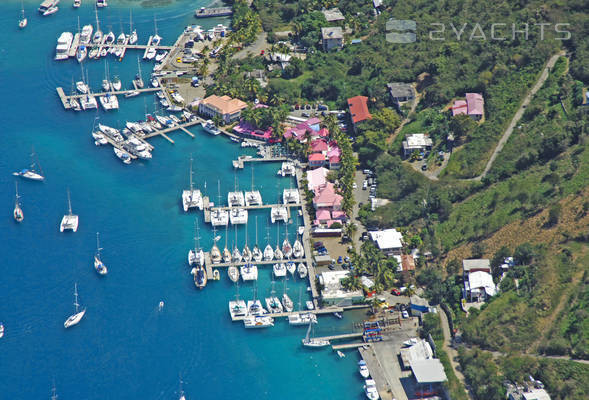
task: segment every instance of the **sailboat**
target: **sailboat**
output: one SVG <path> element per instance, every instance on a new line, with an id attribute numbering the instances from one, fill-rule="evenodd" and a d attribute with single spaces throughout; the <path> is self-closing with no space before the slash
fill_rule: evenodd
<path id="1" fill-rule="evenodd" d="M 270 313 L 279 313 L 283 312 L 283 308 L 281 303 L 279 299 L 275 296 L 275 282 L 272 278 L 271 289 L 271 293 L 270 297 L 266 298 L 265 299 L 265 303 L 267 308 Z"/>
<path id="2" fill-rule="evenodd" d="M 102 81 L 102 87 L 106 93 L 112 90 L 112 85 L 109 78 L 109 74 L 107 61 L 105 59 L 105 76 L 103 80 Z"/>
<path id="3" fill-rule="evenodd" d="M 21 2 L 21 17 L 19 21 L 19 28 L 23 29 L 24 28 L 27 26 L 28 21 L 26 17 L 25 18 L 24 5 L 22 0 Z"/>
<path id="4" fill-rule="evenodd" d="M 5 329 L 4 326 L 2 322 L 0 322 L 0 337 L 1 339 L 4 335 L 4 333 Z"/>
<path id="5" fill-rule="evenodd" d="M 298 238 L 298 235 L 292 247 L 293 253 L 293 258 L 298 259 L 303 258 L 304 256 L 304 250 L 303 246 L 301 242 Z M 298 231 L 298 223 L 297 225 L 297 233 Z"/>
<path id="6" fill-rule="evenodd" d="M 277 242 L 276 247 L 274 251 L 274 257 L 275 259 L 280 261 L 281 260 L 284 258 L 283 252 L 281 250 L 279 246 L 279 226 L 277 229 Z"/>
<path id="7" fill-rule="evenodd" d="M 238 249 L 236 244 L 237 242 L 237 236 L 236 227 L 235 230 L 235 243 L 233 247 L 232 257 L 232 261 L 235 262 L 241 262 L 242 256 Z"/>
<path id="8" fill-rule="evenodd" d="M 216 243 L 219 238 L 219 237 L 216 236 L 216 231 L 214 227 L 213 229 L 214 239 L 214 243 L 212 247 L 210 252 L 211 260 L 214 263 L 220 263 L 222 259 L 222 256 L 218 247 Z"/>
<path id="9" fill-rule="evenodd" d="M 14 172 L 13 175 L 28 179 L 39 181 L 43 181 L 45 178 L 42 173 L 41 165 L 36 161 L 36 156 L 33 147 L 31 155 L 31 164 L 29 169 L 24 169 L 19 172 Z M 35 170 L 37 165 L 39 166 L 39 171 Z"/>
<path id="10" fill-rule="evenodd" d="M 24 215 L 22 210 L 20 206 L 19 199 L 20 197 L 18 193 L 18 186 L 16 181 L 15 183 L 16 191 L 15 200 L 15 204 L 13 214 L 15 221 L 20 222 L 22 222 L 24 218 Z"/>
<path id="11" fill-rule="evenodd" d="M 182 380 L 180 376 L 180 380 L 179 385 L 180 386 L 179 391 L 179 400 L 186 400 L 186 396 L 185 398 L 184 392 L 182 388 Z"/>
<path id="12" fill-rule="evenodd" d="M 302 341 L 303 346 L 316 348 L 323 347 L 330 345 L 330 344 L 329 340 L 318 339 L 310 337 L 312 328 L 312 322 L 309 322 L 309 326 L 305 337 Z"/>
<path id="13" fill-rule="evenodd" d="M 99 240 L 99 234 L 97 231 L 96 235 L 97 243 L 97 248 L 96 253 L 94 257 L 94 267 L 97 272 L 101 275 L 106 275 L 108 271 L 108 270 L 104 263 L 102 262 L 100 252 L 103 249 L 100 247 Z"/>
<path id="14" fill-rule="evenodd" d="M 226 227 L 226 234 L 225 238 L 226 238 L 222 256 L 224 262 L 226 263 L 231 262 L 231 253 L 228 248 L 227 245 L 228 236 L 227 231 L 227 225 Z"/>
<path id="15" fill-rule="evenodd" d="M 288 278 L 285 278 L 284 283 L 284 290 L 282 298 L 282 304 L 286 312 L 292 312 L 294 309 L 294 305 L 291 299 L 288 295 L 287 293 L 288 289 L 287 286 L 287 282 Z"/>
<path id="16" fill-rule="evenodd" d="M 288 231 L 286 223 L 285 226 L 285 239 L 283 242 L 282 247 L 282 251 L 285 258 L 289 258 L 293 255 L 293 250 L 291 245 L 288 239 Z"/>
<path id="17" fill-rule="evenodd" d="M 239 269 L 235 266 L 230 266 L 228 269 L 228 275 L 231 281 L 236 282 L 238 282 L 240 274 L 239 273 Z"/>
<path id="18" fill-rule="evenodd" d="M 52 391 L 51 400 L 56 400 L 58 399 L 58 395 L 56 393 L 56 389 L 55 384 L 53 384 L 52 389 Z"/>
<path id="19" fill-rule="evenodd" d="M 140 89 L 144 88 L 144 82 L 142 78 L 142 74 L 140 64 L 139 57 L 137 57 L 138 68 L 138 72 L 136 75 L 134 80 L 133 81 L 134 86 L 138 89 Z"/>
<path id="20" fill-rule="evenodd" d="M 79 311 L 79 310 L 77 284 L 76 282 L 75 287 L 74 295 L 75 299 L 74 303 L 75 309 L 75 313 L 69 317 L 67 319 L 64 323 L 64 327 L 67 328 L 78 324 L 84 316 L 86 311 L 86 308 L 82 309 L 82 311 Z"/>
<path id="21" fill-rule="evenodd" d="M 67 191 L 68 203 L 68 214 L 64 215 L 60 224 L 60 232 L 64 232 L 64 230 L 71 230 L 74 232 L 76 232 L 78 228 L 78 222 L 79 218 L 78 215 L 74 215 L 72 212 L 70 194 L 69 187 Z"/>
<path id="22" fill-rule="evenodd" d="M 190 165 L 190 186 L 189 190 L 183 190 L 182 195 L 182 199 L 183 209 L 185 213 L 191 208 L 198 208 L 202 210 L 203 206 L 203 201 L 201 191 L 193 188 L 193 159 L 191 154 Z"/>
<path id="23" fill-rule="evenodd" d="M 133 45 L 137 42 L 138 38 L 136 30 L 133 30 L 132 25 L 133 27 L 132 20 L 132 12 L 130 9 L 130 34 L 128 43 L 131 45 Z"/>
<path id="24" fill-rule="evenodd" d="M 95 44 L 99 44 L 102 42 L 103 34 L 101 30 L 100 29 L 99 21 L 97 12 L 97 8 L 95 7 L 96 26 L 96 30 L 92 38 L 92 42 Z"/>
<path id="25" fill-rule="evenodd" d="M 152 38 L 151 45 L 153 46 L 157 46 L 160 44 L 162 37 L 158 35 L 157 26 L 157 21 L 154 15 L 154 26 L 155 34 Z"/>
<path id="26" fill-rule="evenodd" d="M 257 262 L 258 262 L 262 261 L 263 257 L 263 255 L 258 245 L 258 233 L 257 216 L 255 217 L 256 237 L 256 241 L 254 247 L 252 251 L 252 258 Z"/>
<path id="27" fill-rule="evenodd" d="M 247 222 L 246 224 L 246 229 L 245 236 L 246 238 L 245 242 L 245 246 L 243 250 L 242 255 L 243 260 L 249 263 L 251 261 L 252 257 L 252 253 L 248 246 L 248 237 Z"/>
<path id="28" fill-rule="evenodd" d="M 199 238 L 200 240 L 199 233 L 198 221 L 195 217 L 195 235 L 194 237 L 195 245 L 194 249 L 190 249 L 188 253 L 188 259 L 189 265 L 193 265 L 202 266 L 204 263 L 204 252 L 200 247 Z"/>
<path id="29" fill-rule="evenodd" d="M 267 242 L 268 242 L 264 250 L 264 254 L 263 254 L 265 262 L 266 261 L 271 261 L 274 257 L 274 251 L 272 247 L 269 243 L 269 228 L 267 228 Z"/>

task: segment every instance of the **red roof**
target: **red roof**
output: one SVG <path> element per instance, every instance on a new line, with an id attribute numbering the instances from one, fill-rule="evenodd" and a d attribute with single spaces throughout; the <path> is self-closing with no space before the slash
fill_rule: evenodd
<path id="1" fill-rule="evenodd" d="M 316 140 L 311 143 L 311 151 L 315 153 L 316 152 L 321 152 L 326 151 L 328 150 L 328 146 L 326 142 L 322 140 Z"/>
<path id="2" fill-rule="evenodd" d="M 327 128 L 321 128 L 318 132 L 313 131 L 312 135 L 315 136 L 325 137 L 329 136 L 329 132 Z"/>
<path id="3" fill-rule="evenodd" d="M 323 161 L 325 160 L 325 156 L 321 153 L 314 153 L 310 155 L 308 159 L 310 161 Z"/>
<path id="4" fill-rule="evenodd" d="M 340 157 L 335 155 L 330 157 L 329 158 L 329 162 L 332 163 L 340 163 Z"/>
<path id="5" fill-rule="evenodd" d="M 364 96 L 354 96 L 356 97 L 349 98 L 348 101 L 349 110 L 352 117 L 353 124 L 372 118 L 371 114 L 368 110 L 367 102 L 368 98 Z"/>

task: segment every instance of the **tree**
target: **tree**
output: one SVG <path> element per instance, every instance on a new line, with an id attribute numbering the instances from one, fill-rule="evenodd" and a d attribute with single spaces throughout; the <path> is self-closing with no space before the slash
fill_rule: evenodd
<path id="1" fill-rule="evenodd" d="M 558 222 L 561 214 L 561 208 L 560 204 L 557 203 L 550 207 L 548 215 L 548 219 L 547 223 L 549 227 L 554 226 L 559 223 Z"/>
<path id="2" fill-rule="evenodd" d="M 499 267 L 504 263 L 505 258 L 509 257 L 511 254 L 510 250 L 506 246 L 502 246 L 499 250 L 496 251 L 491 261 L 491 267 L 493 276 L 496 277 L 500 276 L 503 270 Z"/>
<path id="3" fill-rule="evenodd" d="M 537 252 L 533 245 L 527 242 L 520 245 L 515 249 L 514 254 L 514 259 L 517 265 L 530 265 L 534 259 L 537 255 Z"/>
<path id="4" fill-rule="evenodd" d="M 478 241 L 473 244 L 473 245 L 471 249 L 472 257 L 475 258 L 481 258 L 485 252 L 486 248 L 485 244 L 479 241 Z"/>

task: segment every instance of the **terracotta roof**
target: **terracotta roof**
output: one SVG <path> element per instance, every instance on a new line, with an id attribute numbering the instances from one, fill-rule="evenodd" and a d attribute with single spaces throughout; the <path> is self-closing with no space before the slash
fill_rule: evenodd
<path id="1" fill-rule="evenodd" d="M 316 140 L 311 143 L 311 151 L 315 153 L 318 152 L 328 151 L 328 146 L 326 142 L 322 140 Z"/>
<path id="2" fill-rule="evenodd" d="M 405 271 L 410 271 L 415 270 L 415 264 L 414 259 L 411 255 L 403 254 L 401 255 L 402 263 L 402 270 Z"/>
<path id="3" fill-rule="evenodd" d="M 364 96 L 356 96 L 348 99 L 348 103 L 350 114 L 351 114 L 353 123 L 357 123 L 362 121 L 373 118 L 368 110 L 367 102 L 368 98 Z"/>
<path id="4" fill-rule="evenodd" d="M 342 196 L 336 193 L 333 183 L 328 183 L 324 188 L 315 190 L 315 196 L 313 202 L 319 206 L 325 205 L 326 204 L 330 206 L 339 206 L 342 200 Z"/>
<path id="5" fill-rule="evenodd" d="M 484 100 L 482 95 L 478 93 L 466 93 L 466 101 L 469 115 L 483 115 L 484 111 Z"/>
<path id="6" fill-rule="evenodd" d="M 310 161 L 323 161 L 325 160 L 325 156 L 321 153 L 314 153 L 310 155 L 308 159 Z"/>
<path id="7" fill-rule="evenodd" d="M 453 106 L 452 107 L 452 115 L 454 116 L 463 114 L 467 115 L 467 104 L 465 100 L 456 100 Z"/>
<path id="8" fill-rule="evenodd" d="M 228 96 L 222 96 L 212 95 L 204 99 L 203 99 L 201 103 L 204 104 L 222 114 L 233 114 L 247 107 L 246 103 L 238 99 L 233 99 Z"/>
<path id="9" fill-rule="evenodd" d="M 329 210 L 325 209 L 321 209 L 316 212 L 316 219 L 320 221 L 323 220 L 323 221 L 330 220 L 331 220 L 331 213 Z"/>

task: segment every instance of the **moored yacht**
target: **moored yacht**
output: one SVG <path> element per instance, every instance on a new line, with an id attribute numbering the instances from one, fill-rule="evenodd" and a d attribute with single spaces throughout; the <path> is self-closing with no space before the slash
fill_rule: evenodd
<path id="1" fill-rule="evenodd" d="M 64 230 L 72 230 L 73 232 L 77 232 L 79 219 L 78 215 L 74 215 L 72 212 L 70 194 L 69 188 L 67 191 L 68 203 L 68 214 L 64 215 L 61 221 L 60 226 L 60 232 L 64 232 Z"/>
<path id="2" fill-rule="evenodd" d="M 298 189 L 294 189 L 290 188 L 292 189 L 284 189 L 283 192 L 283 204 L 288 204 L 292 203 L 296 204 L 300 203 L 300 198 L 299 194 Z"/>
<path id="3" fill-rule="evenodd" d="M 220 130 L 217 128 L 212 120 L 205 120 L 207 121 L 201 122 L 201 127 L 207 132 L 215 136 L 220 134 Z"/>
<path id="4" fill-rule="evenodd" d="M 203 207 L 203 200 L 202 195 L 200 190 L 194 189 L 193 184 L 193 168 L 192 170 L 193 160 L 191 156 L 190 163 L 190 186 L 188 190 L 183 190 L 182 195 L 182 199 L 183 209 L 185 213 L 191 208 L 197 208 L 202 211 Z"/>
<path id="5" fill-rule="evenodd" d="M 73 8 L 79 8 L 81 6 L 82 2 L 82 0 L 74 0 L 73 3 Z"/>
<path id="6" fill-rule="evenodd" d="M 71 32 L 63 32 L 59 37 L 57 41 L 55 60 L 64 60 L 70 56 L 68 55 L 74 36 Z"/>
<path id="7" fill-rule="evenodd" d="M 273 272 L 274 276 L 278 278 L 281 277 L 285 277 L 286 275 L 286 268 L 284 264 L 282 263 L 277 263 L 273 265 Z"/>
<path id="8" fill-rule="evenodd" d="M 366 379 L 367 378 L 369 378 L 370 374 L 369 370 L 365 361 L 364 360 L 360 360 L 358 363 L 359 368 L 359 372 L 362 377 Z"/>
<path id="9" fill-rule="evenodd" d="M 91 43 L 92 39 L 93 27 L 91 24 L 89 24 L 82 27 L 80 38 L 80 43 L 83 44 L 87 44 Z"/>
<path id="10" fill-rule="evenodd" d="M 300 263 L 297 268 L 298 273 L 300 278 L 302 279 L 306 278 L 308 274 L 308 270 L 304 263 Z"/>
<path id="11" fill-rule="evenodd" d="M 101 259 L 101 256 L 100 251 L 103 249 L 100 247 L 99 240 L 99 235 L 98 231 L 96 235 L 97 239 L 97 248 L 96 253 L 94 257 L 94 267 L 97 272 L 101 275 L 106 275 L 108 271 L 107 267 L 105 265 Z"/>
<path id="12" fill-rule="evenodd" d="M 214 243 L 211 249 L 210 254 L 212 263 L 217 264 L 221 262 L 222 260 L 222 256 L 220 251 L 216 243 L 216 240 L 214 240 Z"/>
<path id="13" fill-rule="evenodd" d="M 235 266 L 230 266 L 228 269 L 228 275 L 231 281 L 236 282 L 239 280 L 239 269 Z"/>
<path id="14" fill-rule="evenodd" d="M 79 311 L 79 310 L 77 284 L 76 282 L 75 287 L 74 295 L 75 299 L 74 303 L 75 309 L 75 313 L 69 317 L 67 319 L 64 323 L 64 327 L 67 328 L 78 324 L 81 320 L 85 314 L 86 310 L 86 308 L 82 309 L 82 311 Z"/>
<path id="15" fill-rule="evenodd" d="M 247 306 L 244 300 L 243 300 L 238 299 L 233 301 L 229 301 L 229 311 L 232 318 L 238 317 L 242 317 L 247 315 Z"/>
<path id="16" fill-rule="evenodd" d="M 271 221 L 272 223 L 281 222 L 279 221 L 287 222 L 288 220 L 288 211 L 286 207 L 272 207 L 271 210 Z"/>
<path id="17" fill-rule="evenodd" d="M 273 250 L 271 245 L 269 244 L 268 243 L 264 250 L 264 260 L 267 261 L 271 261 L 274 257 L 274 250 Z"/>
<path id="18" fill-rule="evenodd" d="M 248 212 L 246 209 L 238 208 L 232 208 L 229 214 L 229 218 L 232 225 L 242 224 L 246 224 L 248 220 Z"/>
<path id="19" fill-rule="evenodd" d="M 103 8 L 108 6 L 107 0 L 96 0 L 96 7 L 99 8 Z"/>
<path id="20" fill-rule="evenodd" d="M 263 254 L 257 244 L 256 244 L 253 249 L 252 252 L 252 258 L 257 262 L 258 262 L 262 261 L 263 257 Z"/>
<path id="21" fill-rule="evenodd" d="M 293 258 L 298 259 L 304 257 L 304 249 L 302 243 L 298 239 L 294 241 L 293 248 Z"/>
<path id="22" fill-rule="evenodd" d="M 195 286 L 199 288 L 199 289 L 203 289 L 206 285 L 208 280 L 206 272 L 203 266 L 198 266 L 194 268 L 191 270 L 192 275 L 193 273 Z"/>
<path id="23" fill-rule="evenodd" d="M 199 232 L 198 221 L 199 220 L 195 219 L 195 229 L 194 244 L 194 248 L 189 250 L 188 255 L 188 261 L 189 265 L 193 265 L 202 266 L 204 265 L 204 252 L 200 246 L 199 239 L 200 241 Z"/>
<path id="24" fill-rule="evenodd" d="M 244 281 L 257 280 L 258 278 L 258 269 L 256 265 L 250 264 L 246 264 L 240 267 L 240 272 L 241 276 Z"/>
<path id="25" fill-rule="evenodd" d="M 284 292 L 282 298 L 282 304 L 284 308 L 287 312 L 292 312 L 294 309 L 294 304 L 286 292 Z"/>
<path id="26" fill-rule="evenodd" d="M 286 263 L 286 268 L 288 272 L 293 276 L 296 270 L 296 266 L 294 262 L 290 261 Z"/>
<path id="27" fill-rule="evenodd" d="M 24 214 L 20 206 L 19 199 L 20 197 L 18 193 L 18 184 L 16 181 L 15 183 L 16 192 L 15 197 L 15 204 L 13 212 L 13 216 L 16 222 L 22 222 L 24 218 Z"/>
<path id="28" fill-rule="evenodd" d="M 302 341 L 303 346 L 315 348 L 324 347 L 330 345 L 330 344 L 329 340 L 320 339 L 312 338 L 311 336 L 311 332 L 313 324 L 310 321 L 309 326 L 305 337 Z"/>
<path id="29" fill-rule="evenodd" d="M 131 156 L 129 153 L 122 149 L 117 147 L 113 147 L 113 150 L 116 156 L 122 161 L 126 164 L 130 164 L 131 162 Z"/>
<path id="30" fill-rule="evenodd" d="M 376 386 L 376 382 L 372 379 L 366 379 L 365 382 L 364 389 L 367 399 L 372 400 L 377 400 L 380 398 Z"/>
<path id="31" fill-rule="evenodd" d="M 266 316 L 249 316 L 244 319 L 244 324 L 245 328 L 263 328 L 270 327 L 274 326 L 274 321 L 272 317 Z"/>
<path id="32" fill-rule="evenodd" d="M 311 313 L 296 313 L 294 314 L 290 314 L 288 317 L 289 325 L 298 326 L 304 325 L 308 325 L 311 323 L 316 324 L 317 322 L 317 317 L 315 314 Z"/>
<path id="33" fill-rule="evenodd" d="M 31 157 L 31 166 L 27 169 L 22 169 L 21 171 L 12 173 L 15 176 L 19 176 L 23 178 L 38 181 L 43 181 L 45 178 L 42 173 L 40 165 L 36 160 L 36 156 L 33 148 L 32 150 Z M 38 166 L 39 167 L 39 171 L 35 168 Z"/>
<path id="34" fill-rule="evenodd" d="M 53 9 L 56 8 L 58 9 L 57 5 L 59 4 L 60 0 L 44 0 L 40 5 L 38 9 L 39 12 L 43 15 L 51 15 L 46 13 L 48 12 L 48 11 Z M 57 13 L 57 10 L 53 11 Z"/>

